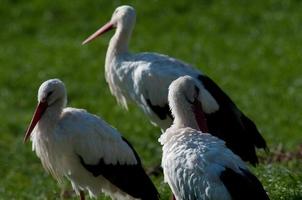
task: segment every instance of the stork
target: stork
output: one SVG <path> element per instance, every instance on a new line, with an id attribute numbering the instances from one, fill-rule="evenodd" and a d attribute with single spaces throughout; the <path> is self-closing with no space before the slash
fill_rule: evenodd
<path id="1" fill-rule="evenodd" d="M 236 155 L 231 150 L 226 147 L 224 141 L 208 133 L 208 129 L 204 114 L 202 111 L 202 102 L 200 102 L 200 96 L 204 94 L 204 90 L 198 82 L 189 76 L 183 76 L 172 82 L 169 88 L 168 100 L 174 117 L 173 125 L 162 134 L 159 141 L 163 146 L 162 166 L 165 180 L 169 185 L 177 200 L 252 200 L 268 200 L 269 198 L 260 182 L 249 170 L 244 162 Z"/>
<path id="2" fill-rule="evenodd" d="M 41 85 L 38 92 L 38 104 L 31 122 L 24 138 L 24 143 L 30 138 L 32 142 L 32 147 L 41 161 L 43 166 L 58 182 L 62 182 L 65 176 L 70 181 L 75 192 L 83 199 L 85 189 L 89 192 L 90 197 L 98 197 L 102 192 L 114 199 L 131 199 L 154 200 L 159 199 L 159 195 L 155 187 L 143 169 L 141 161 L 138 155 L 132 146 L 126 139 L 121 136 L 119 132 L 97 116 L 86 112 L 86 110 L 66 107 L 67 99 L 66 90 L 63 82 L 57 79 L 50 79 Z"/>
<path id="3" fill-rule="evenodd" d="M 152 123 L 157 125 L 164 131 L 171 126 L 173 119 L 168 104 L 168 88 L 172 81 L 181 76 L 188 75 L 198 81 L 204 89 L 204 94 L 200 100 L 203 106 L 203 110 L 206 116 L 209 129 L 212 134 L 225 141 L 227 146 L 244 160 L 249 162 L 254 165 L 258 163 L 255 148 L 267 148 L 266 143 L 253 122 L 241 112 L 229 97 L 207 76 L 192 66 L 181 61 L 165 55 L 154 53 L 145 53 L 133 54 L 128 51 L 128 45 L 136 20 L 136 14 L 134 8 L 126 5 L 118 7 L 114 12 L 110 21 L 85 40 L 82 44 L 86 44 L 106 32 L 112 29 L 116 29 L 114 36 L 111 38 L 106 56 L 105 67 L 105 75 L 111 92 L 120 104 L 127 109 L 127 103 L 131 101 L 136 103 L 150 119 Z"/>

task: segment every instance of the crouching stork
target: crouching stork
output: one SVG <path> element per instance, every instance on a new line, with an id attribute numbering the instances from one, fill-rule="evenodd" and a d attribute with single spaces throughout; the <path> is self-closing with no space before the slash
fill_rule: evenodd
<path id="1" fill-rule="evenodd" d="M 170 85 L 168 99 L 174 118 L 173 125 L 162 134 L 159 140 L 162 145 L 163 155 L 162 160 L 162 164 L 165 180 L 171 188 L 176 200 L 220 200 L 268 200 L 269 198 L 259 180 L 250 172 L 245 163 L 226 146 L 224 141 L 208 133 L 208 128 L 205 115 L 202 111 L 202 104 L 199 100 L 201 95 L 204 95 L 204 89 L 192 78 L 187 75 L 176 80 Z"/>

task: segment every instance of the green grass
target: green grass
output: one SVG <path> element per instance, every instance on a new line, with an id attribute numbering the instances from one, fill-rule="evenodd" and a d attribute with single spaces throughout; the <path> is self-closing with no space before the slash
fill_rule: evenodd
<path id="1" fill-rule="evenodd" d="M 60 191 L 55 181 L 45 173 L 38 159 L 31 150 L 30 144 L 22 145 L 23 134 L 34 110 L 38 86 L 45 80 L 56 77 L 62 79 L 68 88 L 69 106 L 84 108 L 101 116 L 124 134 L 133 144 L 138 151 L 146 167 L 152 166 L 160 161 L 161 150 L 157 140 L 160 133 L 159 129 L 150 125 L 149 121 L 139 109 L 132 105 L 128 112 L 122 109 L 111 95 L 104 78 L 104 57 L 112 32 L 85 47 L 80 45 L 83 39 L 109 20 L 116 6 L 123 4 L 133 5 L 137 11 L 137 24 L 131 42 L 130 47 L 133 52 L 152 51 L 164 53 L 196 65 L 216 81 L 232 98 L 243 111 L 254 120 L 266 139 L 271 150 L 282 144 L 285 150 L 293 152 L 302 141 L 302 122 L 301 117 L 302 103 L 302 52 L 301 37 L 302 1 L 294 1 L 271 0 L 267 1 L 257 0 L 252 2 L 244 1 L 171 1 L 111 1 L 107 0 L 97 1 L 48 1 L 2 0 L 0 6 L 0 22 L 1 26 L 0 37 L 0 123 L 0 199 L 56 199 Z M 297 200 L 302 198 L 302 160 L 295 159 L 287 162 L 264 163 L 252 169 L 262 182 L 272 199 Z M 169 198 L 168 187 L 164 184 L 162 177 L 153 178 L 164 200 Z M 270 155 L 262 153 L 265 161 Z"/>

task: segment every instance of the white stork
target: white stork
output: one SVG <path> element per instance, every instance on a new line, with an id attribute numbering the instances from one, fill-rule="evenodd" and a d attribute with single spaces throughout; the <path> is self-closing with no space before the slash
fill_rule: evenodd
<path id="1" fill-rule="evenodd" d="M 119 132 L 97 116 L 89 113 L 82 109 L 66 107 L 67 97 L 64 83 L 57 79 L 52 79 L 44 82 L 40 87 L 38 94 L 38 105 L 25 135 L 24 142 L 31 138 L 33 149 L 41 161 L 44 168 L 51 173 L 54 178 L 60 182 L 66 177 L 70 181 L 75 192 L 84 200 L 84 191 L 87 189 L 91 197 L 96 197 L 102 193 L 109 195 L 112 199 L 131 199 L 154 200 L 159 199 L 158 193 L 155 187 L 143 169 L 140 159 L 138 155 L 129 142 L 121 136 Z"/>
<path id="2" fill-rule="evenodd" d="M 173 125 L 162 134 L 159 140 L 162 145 L 163 155 L 162 160 L 162 164 L 165 180 L 169 185 L 173 192 L 177 200 L 259 200 L 268 200 L 269 198 L 260 182 L 248 169 L 245 163 L 229 149 L 225 145 L 224 141 L 208 133 L 204 114 L 202 111 L 202 104 L 199 99 L 205 92 L 201 85 L 188 75 L 177 79 L 170 84 L 168 99 L 174 118 Z"/>
<path id="3" fill-rule="evenodd" d="M 110 21 L 89 37 L 82 43 L 85 44 L 106 32 L 114 28 L 116 29 L 114 36 L 111 38 L 107 52 L 105 64 L 105 69 L 106 79 L 108 83 L 112 94 L 116 97 L 118 102 L 127 108 L 127 101 L 134 101 L 149 117 L 152 122 L 156 124 L 164 131 L 172 124 L 173 119 L 168 104 L 168 88 L 172 81 L 181 76 L 188 75 L 200 82 L 205 91 L 205 95 L 201 97 L 203 107 L 207 120 L 210 132 L 214 135 L 225 141 L 227 146 L 244 160 L 254 164 L 258 163 L 255 148 L 266 148 L 266 143 L 253 122 L 241 112 L 227 95 L 208 77 L 190 65 L 176 59 L 161 54 L 153 53 L 147 53 L 131 54 L 128 50 L 128 44 L 135 24 L 136 16 L 134 8 L 127 6 L 120 6 L 114 12 Z"/>

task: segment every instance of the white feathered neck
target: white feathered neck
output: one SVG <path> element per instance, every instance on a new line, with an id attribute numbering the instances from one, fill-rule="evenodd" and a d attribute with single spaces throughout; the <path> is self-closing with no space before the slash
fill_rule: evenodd
<path id="1" fill-rule="evenodd" d="M 112 17 L 111 22 L 115 24 L 116 28 L 115 34 L 110 40 L 106 55 L 105 66 L 105 73 L 106 81 L 108 82 L 111 93 L 115 95 L 118 99 L 119 103 L 127 109 L 127 102 L 125 97 L 117 86 L 116 81 L 120 81 L 122 77 L 117 77 L 119 68 L 123 66 L 121 63 L 131 57 L 128 49 L 128 45 L 135 25 L 136 17 L 135 11 L 132 7 L 128 6 L 122 6 L 117 8 Z"/>
<path id="2" fill-rule="evenodd" d="M 41 101 L 43 99 L 47 99 L 49 105 L 43 114 L 41 118 L 31 134 L 32 148 L 40 159 L 45 170 L 51 173 L 51 175 L 61 183 L 63 179 L 62 173 L 64 174 L 62 166 L 64 166 L 59 162 L 61 159 L 61 150 L 59 147 L 65 145 L 60 145 L 60 141 L 59 138 L 63 136 L 57 137 L 56 133 L 56 129 L 64 108 L 67 102 L 67 97 L 66 90 L 64 84 L 60 80 L 56 79 L 51 79 L 46 81 L 40 86 L 38 94 L 38 101 Z M 48 97 L 50 90 L 52 94 Z M 53 152 L 51 154 L 48 152 Z"/>

